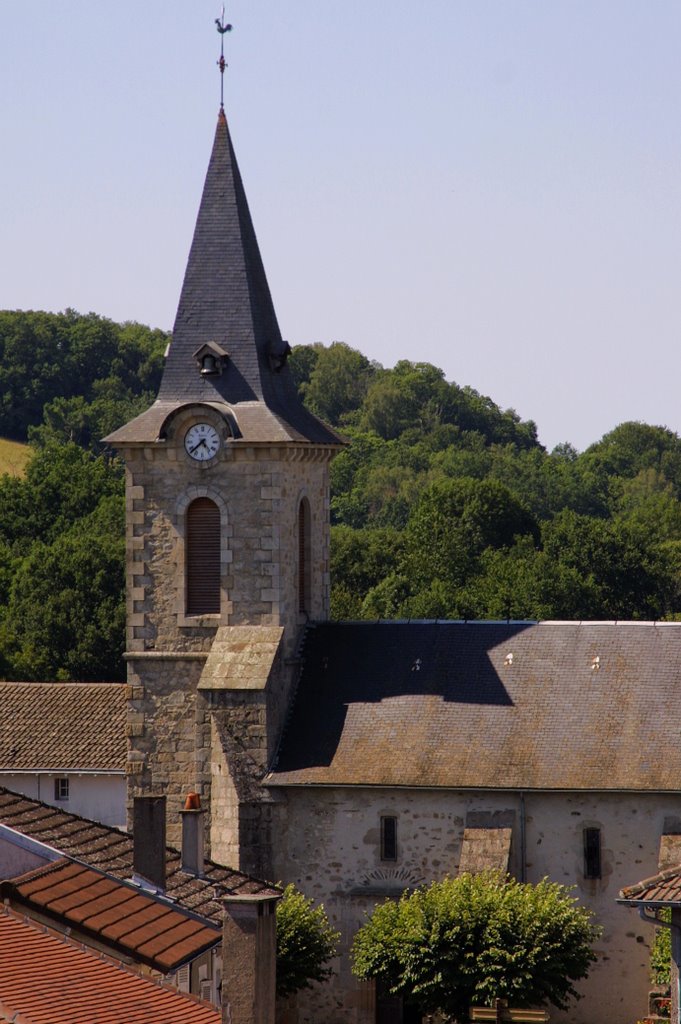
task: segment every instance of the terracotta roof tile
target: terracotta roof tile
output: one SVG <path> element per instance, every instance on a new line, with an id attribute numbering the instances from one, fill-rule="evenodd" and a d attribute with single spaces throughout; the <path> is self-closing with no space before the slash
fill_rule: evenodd
<path id="1" fill-rule="evenodd" d="M 678 791 L 681 768 L 678 722 L 681 717 L 681 623 L 529 623 L 395 622 L 391 623 L 327 623 L 308 627 L 302 651 L 303 669 L 276 767 L 266 781 L 270 785 L 355 784 L 475 788 Z"/>
<path id="2" fill-rule="evenodd" d="M 5 909 L 0 914 L 0 1018 L 7 1020 L 19 1020 L 24 1024 L 81 1024 L 85 1021 L 96 1021 L 100 1024 L 220 1024 L 221 1015 L 216 1009 L 203 1002 L 136 974 L 79 946 L 62 935 L 58 936 Z"/>
<path id="3" fill-rule="evenodd" d="M 0 702 L 3 712 L 0 722 L 0 771 L 79 771 L 124 772 L 126 757 L 126 709 L 125 686 L 118 684 L 70 684 L 8 683 L 0 683 Z"/>
<path id="4" fill-rule="evenodd" d="M 146 963 L 164 973 L 175 970 L 185 962 L 221 941 L 221 930 L 217 922 L 212 926 L 187 916 L 186 911 L 113 878 L 101 874 L 78 863 L 62 859 L 1 884 L 3 894 L 33 910 L 59 920 L 64 927 L 76 928 L 85 935 L 106 942 L 121 952 Z"/>
<path id="5" fill-rule="evenodd" d="M 618 901 L 623 901 L 648 904 L 681 904 L 681 864 L 661 872 L 656 875 L 621 890 Z"/>
<path id="6" fill-rule="evenodd" d="M 0 787 L 0 823 L 52 847 L 65 855 L 122 880 L 129 880 L 133 873 L 133 845 L 131 835 L 115 828 L 90 821 L 73 814 L 69 814 Z M 199 914 L 215 922 L 222 922 L 221 895 L 280 895 L 280 890 L 268 883 L 210 861 L 205 861 L 204 878 L 198 878 L 181 870 L 181 858 L 178 850 L 168 847 L 166 857 L 166 893 L 181 907 Z"/>

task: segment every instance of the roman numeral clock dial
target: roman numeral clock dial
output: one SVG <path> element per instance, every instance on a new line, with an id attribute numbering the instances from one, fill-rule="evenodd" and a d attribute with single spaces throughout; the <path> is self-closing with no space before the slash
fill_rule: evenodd
<path id="1" fill-rule="evenodd" d="M 192 459 L 202 462 L 212 459 L 218 451 L 220 446 L 220 439 L 217 431 L 212 425 L 205 423 L 198 423 L 189 428 L 184 439 L 184 446 L 187 453 Z"/>

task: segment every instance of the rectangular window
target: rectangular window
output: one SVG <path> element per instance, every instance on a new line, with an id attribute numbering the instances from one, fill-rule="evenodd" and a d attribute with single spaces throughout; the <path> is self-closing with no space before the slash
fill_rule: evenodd
<path id="1" fill-rule="evenodd" d="M 585 878 L 596 879 L 601 878 L 601 832 L 599 828 L 585 828 L 583 833 L 584 841 L 584 874 Z"/>
<path id="2" fill-rule="evenodd" d="M 380 831 L 381 839 L 381 860 L 386 861 L 397 861 L 397 818 L 393 816 L 383 816 L 381 819 L 381 827 Z"/>
<path id="3" fill-rule="evenodd" d="M 58 801 L 67 801 L 69 798 L 69 778 L 55 778 L 54 798 Z"/>

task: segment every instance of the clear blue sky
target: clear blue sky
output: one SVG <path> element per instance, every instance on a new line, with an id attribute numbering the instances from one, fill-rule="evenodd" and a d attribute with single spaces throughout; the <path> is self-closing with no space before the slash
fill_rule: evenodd
<path id="1" fill-rule="evenodd" d="M 292 343 L 345 341 L 388 366 L 401 357 L 441 365 L 449 379 L 471 386 L 538 423 L 540 439 L 549 447 L 568 439 L 581 450 L 626 418 L 681 428 L 679 373 L 681 330 L 681 4 L 674 0 L 420 0 L 231 0 L 225 104 L 283 334 Z M 203 0 L 63 0 L 43 5 L 0 1 L 0 195 L 0 307 L 61 310 L 66 307 L 171 328 L 219 106 L 218 37 L 214 24 L 220 4 Z"/>

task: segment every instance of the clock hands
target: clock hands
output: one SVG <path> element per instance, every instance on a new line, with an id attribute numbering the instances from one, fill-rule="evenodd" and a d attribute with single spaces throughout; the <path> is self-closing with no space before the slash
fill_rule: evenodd
<path id="1" fill-rule="evenodd" d="M 216 429 L 209 424 L 203 423 L 198 423 L 189 428 L 185 435 L 184 444 L 186 453 L 194 460 L 206 462 L 216 455 L 220 447 L 220 438 Z"/>

